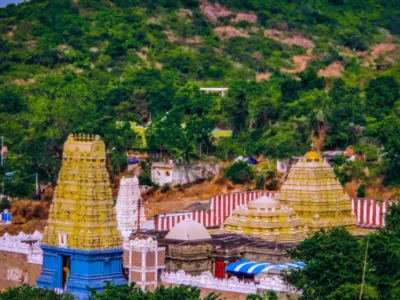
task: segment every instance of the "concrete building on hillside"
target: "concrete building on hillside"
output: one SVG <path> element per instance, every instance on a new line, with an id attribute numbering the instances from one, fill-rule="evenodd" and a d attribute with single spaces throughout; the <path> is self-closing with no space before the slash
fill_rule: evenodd
<path id="1" fill-rule="evenodd" d="M 166 163 L 160 162 L 156 162 L 152 164 L 151 169 L 151 180 L 161 186 L 166 184 L 174 186 L 181 184 L 184 184 L 198 180 L 201 180 L 211 178 L 218 174 L 220 168 L 219 164 L 215 163 L 182 164 L 171 161 Z"/>

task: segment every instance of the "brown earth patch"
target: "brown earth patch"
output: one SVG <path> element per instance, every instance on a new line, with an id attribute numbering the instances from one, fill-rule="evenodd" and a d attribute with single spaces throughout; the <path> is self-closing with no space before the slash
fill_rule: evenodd
<path id="1" fill-rule="evenodd" d="M 344 69 L 344 67 L 342 63 L 338 61 L 335 61 L 332 63 L 324 69 L 319 70 L 318 75 L 322 77 L 337 77 L 341 76 Z"/>
<path id="2" fill-rule="evenodd" d="M 371 65 L 375 65 L 375 64 L 374 60 L 378 58 L 382 57 L 387 61 L 391 63 L 395 62 L 396 49 L 396 45 L 394 43 L 390 42 L 383 42 L 385 43 L 380 43 L 375 45 L 371 47 L 369 55 L 367 52 L 361 52 L 359 56 L 363 57 L 364 59 L 364 65 L 367 66 Z"/>
<path id="3" fill-rule="evenodd" d="M 223 27 L 218 27 L 214 29 L 218 37 L 223 38 L 230 38 L 239 36 L 240 37 L 249 37 L 249 35 L 247 32 L 247 31 L 240 29 L 240 30 L 232 26 L 221 26 Z"/>
<path id="4" fill-rule="evenodd" d="M 240 12 L 236 14 L 236 16 L 232 21 L 232 22 L 236 22 L 245 21 L 251 23 L 256 23 L 258 18 L 257 19 L 257 15 L 253 12 L 248 12 L 246 13 Z"/>
<path id="5" fill-rule="evenodd" d="M 266 29 L 264 32 L 264 36 L 290 45 L 297 45 L 303 47 L 307 49 L 311 49 L 314 47 L 314 43 L 310 40 L 298 33 L 283 32 L 275 29 Z"/>
<path id="6" fill-rule="evenodd" d="M 194 14 L 193 13 L 190 9 L 185 9 L 181 8 L 180 10 L 179 8 L 178 15 L 181 18 L 185 18 L 190 17 Z"/>
<path id="7" fill-rule="evenodd" d="M 259 82 L 268 80 L 272 74 L 273 73 L 265 72 L 263 73 L 257 73 L 256 77 L 256 81 Z"/>
<path id="8" fill-rule="evenodd" d="M 161 63 L 157 62 L 156 61 L 155 66 L 156 68 L 160 70 L 162 69 L 163 65 Z"/>
<path id="9" fill-rule="evenodd" d="M 167 36 L 168 41 L 169 41 L 172 43 L 176 43 L 195 44 L 199 44 L 202 42 L 202 38 L 200 36 L 196 36 L 192 38 L 184 38 L 173 33 L 174 32 L 168 31 L 163 31 Z"/>
<path id="10" fill-rule="evenodd" d="M 147 49 L 139 49 L 141 50 L 137 51 L 137 56 L 138 54 L 139 58 L 147 62 L 147 52 L 146 54 Z"/>
<path id="11" fill-rule="evenodd" d="M 295 73 L 301 72 L 305 70 L 309 62 L 313 60 L 313 56 L 311 55 L 297 55 L 293 57 L 294 67 L 293 69 L 283 68 L 280 70 L 283 72 L 294 74 Z"/>
<path id="12" fill-rule="evenodd" d="M 152 218 L 155 214 L 177 212 L 186 210 L 189 206 L 200 205 L 198 203 L 202 203 L 202 205 L 207 205 L 207 202 L 211 196 L 224 193 L 230 193 L 236 191 L 240 191 L 244 190 L 244 186 L 238 185 L 234 185 L 227 180 L 222 178 L 223 179 L 215 179 L 211 181 L 206 181 L 200 184 L 195 184 L 187 188 L 179 190 L 178 188 L 173 188 L 164 194 L 159 190 L 148 195 L 143 195 L 146 218 Z"/>
<path id="13" fill-rule="evenodd" d="M 27 85 L 36 83 L 36 80 L 32 78 L 31 78 L 27 80 L 22 79 L 18 78 L 13 81 L 13 82 L 15 85 L 22 86 L 27 86 Z"/>
<path id="14" fill-rule="evenodd" d="M 228 16 L 234 14 L 234 12 L 217 3 L 211 3 L 205 0 L 201 0 L 200 3 L 200 9 L 203 14 L 209 19 L 213 21 L 216 21 L 219 17 L 223 17 Z"/>

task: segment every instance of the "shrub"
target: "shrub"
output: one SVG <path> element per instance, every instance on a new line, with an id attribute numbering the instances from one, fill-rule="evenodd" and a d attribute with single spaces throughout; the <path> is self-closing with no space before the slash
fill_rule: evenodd
<path id="1" fill-rule="evenodd" d="M 152 185 L 150 174 L 146 172 L 142 172 L 139 176 L 139 181 L 140 185 Z"/>
<path id="2" fill-rule="evenodd" d="M 233 183 L 238 184 L 250 183 L 254 176 L 253 171 L 251 167 L 247 162 L 243 161 L 237 161 L 239 162 L 235 162 L 229 166 L 226 170 L 226 177 L 228 177 Z"/>
<path id="3" fill-rule="evenodd" d="M 13 216 L 12 220 L 12 224 L 24 224 L 26 223 L 26 219 L 23 217 L 19 215 L 15 216 Z"/>
<path id="4" fill-rule="evenodd" d="M 161 188 L 161 192 L 164 193 L 168 192 L 171 188 L 170 185 L 166 184 L 164 184 Z"/>
<path id="5" fill-rule="evenodd" d="M 274 191 L 278 189 L 279 181 L 280 180 L 274 179 L 272 180 L 267 185 L 267 189 L 270 190 L 274 190 Z"/>
<path id="6" fill-rule="evenodd" d="M 365 187 L 364 185 L 360 185 L 358 189 L 357 190 L 357 197 L 360 198 L 364 198 L 365 196 Z"/>
<path id="7" fill-rule="evenodd" d="M 0 204 L 0 212 L 3 211 L 5 210 L 3 209 L 10 209 L 11 207 L 10 203 L 6 198 L 2 198 Z"/>
<path id="8" fill-rule="evenodd" d="M 260 175 L 258 177 L 257 175 L 255 179 L 256 189 L 264 189 L 265 185 L 265 180 L 264 176 Z"/>

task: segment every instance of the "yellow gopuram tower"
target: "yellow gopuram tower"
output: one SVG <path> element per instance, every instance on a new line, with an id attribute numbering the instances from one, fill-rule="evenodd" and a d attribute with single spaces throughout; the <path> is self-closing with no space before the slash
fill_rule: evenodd
<path id="1" fill-rule="evenodd" d="M 247 206 L 238 208 L 225 220 L 222 231 L 250 235 L 279 243 L 298 243 L 305 239 L 309 233 L 338 226 L 342 226 L 354 234 L 362 234 L 356 227 L 356 220 L 351 211 L 351 200 L 336 177 L 331 166 L 315 151 L 309 151 L 290 169 L 288 177 L 279 191 L 273 199 L 263 196 L 248 203 Z"/>
<path id="2" fill-rule="evenodd" d="M 105 145 L 99 136 L 87 135 L 70 135 L 64 145 L 63 161 L 52 205 L 50 209 L 48 222 L 44 234 L 44 243 L 48 245 L 64 245 L 69 248 L 80 249 L 101 249 L 120 248 L 122 243 L 121 237 L 117 227 L 116 215 L 113 205 L 112 193 L 106 165 Z"/>
<path id="3" fill-rule="evenodd" d="M 97 136 L 80 134 L 78 135 L 70 135 L 64 145 L 62 166 L 59 174 L 58 181 L 44 234 L 42 246 L 44 256 L 42 272 L 37 281 L 37 286 L 52 289 L 56 288 L 65 290 L 73 294 L 76 299 L 87 299 L 90 293 L 88 287 L 101 291 L 108 280 L 116 285 L 126 284 L 122 271 L 122 239 L 117 228 L 116 214 L 113 205 L 112 193 L 108 173 L 106 167 L 106 160 L 105 143 Z"/>
<path id="4" fill-rule="evenodd" d="M 291 168 L 287 178 L 280 190 L 275 197 L 282 205 L 293 207 L 293 209 L 303 222 L 306 228 L 310 231 L 317 231 L 324 228 L 329 228 L 337 226 L 343 226 L 352 233 L 356 226 L 356 220 L 352 214 L 351 209 L 351 202 L 349 197 L 336 177 L 331 166 L 315 151 L 309 151 L 295 164 Z"/>

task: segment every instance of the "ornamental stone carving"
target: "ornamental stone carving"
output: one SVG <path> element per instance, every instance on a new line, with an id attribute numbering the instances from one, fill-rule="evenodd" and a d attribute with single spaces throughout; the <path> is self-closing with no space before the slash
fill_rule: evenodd
<path id="1" fill-rule="evenodd" d="M 140 225 L 140 229 L 144 229 L 146 225 L 146 222 L 143 205 L 139 204 L 140 198 L 140 191 L 138 178 L 135 175 L 133 178 L 129 178 L 123 177 L 120 182 L 120 187 L 115 207 L 119 231 L 120 231 L 123 238 L 128 238 L 133 231 L 137 230 Z"/>
<path id="2" fill-rule="evenodd" d="M 29 235 L 22 232 L 15 236 L 10 235 L 6 232 L 0 239 L 0 251 L 4 251 L 9 252 L 27 254 L 28 263 L 35 264 L 42 264 L 43 258 L 43 252 L 40 247 L 42 239 L 42 234 L 36 230 L 33 234 Z"/>

